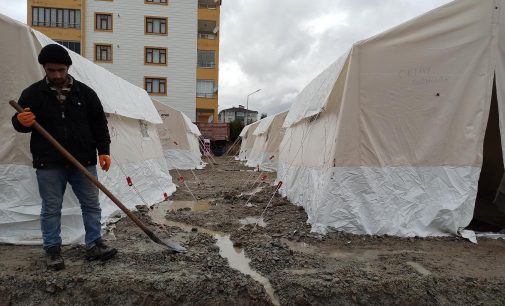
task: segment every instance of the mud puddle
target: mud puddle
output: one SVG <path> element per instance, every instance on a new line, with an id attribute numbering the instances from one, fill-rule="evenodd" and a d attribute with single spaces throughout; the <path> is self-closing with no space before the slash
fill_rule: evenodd
<path id="1" fill-rule="evenodd" d="M 308 244 L 304 242 L 297 242 L 286 239 L 281 239 L 281 241 L 287 245 L 291 250 L 307 254 L 336 259 L 342 259 L 351 258 L 362 261 L 370 261 L 377 260 L 381 256 L 391 256 L 409 253 L 419 254 L 423 254 L 425 252 L 409 250 L 396 250 L 392 251 L 375 249 L 352 249 L 344 250 L 341 248 L 338 249 L 329 247 L 320 247 Z M 420 266 L 416 265 L 415 267 L 409 263 L 406 263 L 417 269 Z M 417 271 L 423 274 L 425 272 Z"/>
<path id="2" fill-rule="evenodd" d="M 242 226 L 241 228 L 243 228 L 247 225 L 255 225 L 262 227 L 266 227 L 267 225 L 268 224 L 264 221 L 263 217 L 248 217 L 244 218 L 239 220 L 239 221 Z"/>
<path id="3" fill-rule="evenodd" d="M 405 263 L 415 269 L 418 273 L 424 276 L 428 276 L 432 274 L 431 272 L 420 264 L 416 262 L 409 262 L 411 261 Z"/>
<path id="4" fill-rule="evenodd" d="M 168 211 L 173 210 L 172 206 L 169 201 L 168 203 L 160 203 L 152 207 L 148 214 L 155 223 L 179 228 L 187 232 L 193 232 L 197 231 L 211 236 L 216 240 L 216 244 L 219 248 L 219 253 L 221 257 L 227 259 L 230 267 L 242 273 L 251 277 L 262 285 L 274 305 L 280 305 L 280 303 L 269 280 L 251 268 L 250 263 L 251 259 L 246 256 L 244 250 L 234 246 L 229 234 L 210 230 L 202 227 L 194 226 L 189 224 L 167 220 L 165 217 Z M 198 203 L 194 203 L 193 207 L 197 208 L 199 204 Z M 260 219 L 251 218 L 256 221 Z"/>
<path id="5" fill-rule="evenodd" d="M 252 191 L 246 192 L 239 194 L 238 198 L 239 197 L 249 196 L 249 197 L 261 192 L 264 188 L 265 187 L 260 186 L 255 188 Z"/>
<path id="6" fill-rule="evenodd" d="M 192 211 L 199 212 L 208 211 L 211 207 L 210 201 L 203 201 L 199 200 L 201 201 L 170 201 L 157 204 L 157 206 L 164 206 L 165 212 L 168 211 L 173 211 L 181 209 L 189 209 Z"/>

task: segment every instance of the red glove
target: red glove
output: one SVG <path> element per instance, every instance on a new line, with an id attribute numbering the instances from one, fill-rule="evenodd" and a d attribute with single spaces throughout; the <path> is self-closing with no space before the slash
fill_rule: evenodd
<path id="1" fill-rule="evenodd" d="M 34 124 L 36 116 L 30 111 L 30 108 L 26 108 L 25 107 L 24 112 L 18 113 L 17 118 L 21 125 L 22 125 L 25 127 L 30 127 Z"/>
<path id="2" fill-rule="evenodd" d="M 108 171 L 111 163 L 111 159 L 109 155 L 99 155 L 99 163 L 103 171 Z"/>

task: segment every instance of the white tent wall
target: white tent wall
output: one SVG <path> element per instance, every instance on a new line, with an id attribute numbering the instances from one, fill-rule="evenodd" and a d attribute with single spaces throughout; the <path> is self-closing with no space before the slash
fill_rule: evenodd
<path id="1" fill-rule="evenodd" d="M 160 102 L 153 100 L 154 103 L 164 123 L 157 126 L 160 139 L 162 144 L 164 156 L 169 169 L 202 169 L 204 164 L 201 158 L 201 154 L 199 144 L 199 136 L 201 135 L 197 127 L 183 113 Z"/>
<path id="2" fill-rule="evenodd" d="M 270 125 L 275 117 L 274 115 L 263 118 L 257 122 L 259 122 L 252 134 L 254 136 L 254 140 L 251 145 L 248 151 L 246 165 L 252 167 L 256 167 L 260 165 L 261 161 L 264 157 L 267 138 Z"/>
<path id="3" fill-rule="evenodd" d="M 144 204 L 150 205 L 164 200 L 164 193 L 170 194 L 175 192 L 175 186 L 171 180 L 165 160 L 161 155 L 161 144 L 158 135 L 156 125 L 142 123 L 137 119 L 114 115 L 110 115 L 108 119 L 111 138 L 111 155 L 113 162 L 108 172 L 98 171 L 100 181 L 124 202 L 128 203 L 130 208 Z M 101 192 L 102 209 L 107 217 L 118 208 Z M 135 187 L 139 191 L 140 195 L 136 193 L 132 187 L 128 186 L 127 177 L 131 179 Z"/>
<path id="4" fill-rule="evenodd" d="M 499 127 L 501 135 L 501 141 L 502 147 L 505 143 L 505 110 L 503 104 L 505 100 L 505 8 L 502 7 L 505 2 L 502 0 L 496 4 L 500 5 L 499 16 L 498 20 L 499 26 L 498 31 L 494 33 L 498 38 L 497 48 L 495 56 L 496 58 L 496 66 L 495 70 L 496 84 L 496 91 L 498 103 L 499 113 Z M 504 163 L 505 161 L 505 150 L 502 150 L 503 158 Z"/>
<path id="5" fill-rule="evenodd" d="M 265 148 L 266 153 L 260 165 L 260 170 L 265 171 L 277 171 L 279 159 L 279 155 L 280 145 L 284 137 L 285 131 L 283 124 L 288 113 L 287 111 L 276 115 L 275 119 L 274 119 L 269 128 L 267 142 Z"/>
<path id="6" fill-rule="evenodd" d="M 202 135 L 199 129 L 196 124 L 194 124 L 188 116 L 181 112 L 181 114 L 186 124 L 187 135 L 190 147 L 191 156 L 194 163 L 194 169 L 202 169 L 205 167 L 206 163 L 202 161 L 201 156 L 202 156 L 200 148 L 200 138 Z"/>
<path id="7" fill-rule="evenodd" d="M 490 107 L 493 77 L 498 56 L 500 60 L 497 70 L 498 98 L 503 138 L 504 100 L 502 84 L 504 67 L 497 50 L 504 51 L 505 40 L 499 40 L 498 32 L 505 24 L 503 0 L 459 0 L 439 8 L 379 35 L 354 45 L 331 93 L 327 99 L 314 89 L 304 93 L 305 100 L 297 100 L 295 104 L 310 103 L 322 105 L 320 114 L 304 113 L 300 107 L 293 107 L 287 118 L 303 118 L 289 124 L 281 151 L 278 179 L 283 181 L 282 193 L 295 203 L 303 206 L 314 231 L 324 233 L 330 228 L 358 234 L 386 234 L 402 236 L 434 236 L 454 234 L 469 224 L 473 215 L 482 158 L 482 146 Z M 336 90 L 343 78 L 345 82 L 342 89 Z M 309 98 L 319 95 L 315 102 Z"/>
<path id="8" fill-rule="evenodd" d="M 260 123 L 253 134 L 256 136 L 251 152 L 246 164 L 247 166 L 256 167 L 258 164 L 261 171 L 276 171 L 277 169 L 279 147 L 285 131 L 282 127 L 287 114 L 287 112 L 283 112 L 278 114 L 265 118 Z"/>
<path id="9" fill-rule="evenodd" d="M 245 127 L 244 128 L 240 135 L 242 139 L 241 145 L 238 157 L 238 160 L 242 161 L 246 161 L 247 160 L 250 153 L 256 137 L 254 134 L 254 132 L 258 126 L 260 122 L 261 121 L 257 121 Z"/>
<path id="10" fill-rule="evenodd" d="M 74 53 L 69 51 L 74 64 L 69 71 L 75 78 L 89 85 L 97 92 L 108 115 L 109 129 L 111 136 L 111 153 L 113 160 L 110 170 L 106 173 L 98 169 L 99 180 L 129 208 L 133 208 L 144 201 L 152 205 L 165 199 L 163 193 L 173 193 L 175 188 L 162 155 L 161 146 L 154 123 L 161 122 L 146 92 L 132 85 Z M 32 167 L 29 146 L 30 134 L 16 133 L 11 124 L 11 116 L 16 112 L 4 102 L 4 106 L 0 112 L 0 130 L 2 134 L 2 143 L 0 143 L 0 243 L 31 244 L 41 244 L 41 237 L 39 216 L 41 202 L 36 181 L 35 171 Z M 2 70 L 0 77 L 0 91 L 5 99 L 17 99 L 24 88 L 43 78 L 43 71 L 37 60 L 38 51 L 47 43 L 54 43 L 42 34 L 32 30 L 25 25 L 0 14 L 0 36 L 4 40 L 0 47 L 0 66 Z M 67 186 L 62 213 L 62 237 L 64 243 L 82 242 L 84 235 L 80 206 L 70 186 Z M 101 192 L 102 222 L 119 209 Z M 143 199 L 127 184 L 126 176 L 130 176 Z M 148 133 L 149 137 L 141 137 L 141 119 L 144 133 Z"/>
<path id="11" fill-rule="evenodd" d="M 2 132 L 2 142 L 0 145 L 0 161 L 4 164 L 26 165 L 31 164 L 31 155 L 29 149 L 29 143 L 30 139 L 29 135 L 18 134 L 13 128 L 11 122 L 11 117 L 15 111 L 6 103 L 10 100 L 17 99 L 24 88 L 26 84 L 30 84 L 37 80 L 41 80 L 44 75 L 37 60 L 36 54 L 40 48 L 30 38 L 31 35 L 29 27 L 18 26 L 18 22 L 8 18 L 1 18 L 0 14 L 0 37 L 5 38 L 12 38 L 0 45 L 0 53 L 3 57 L 0 61 L 2 69 L 2 73 L 0 73 L 0 91 L 2 98 L 2 110 L 0 113 L 0 128 Z M 24 58 L 22 66 L 13 59 Z"/>

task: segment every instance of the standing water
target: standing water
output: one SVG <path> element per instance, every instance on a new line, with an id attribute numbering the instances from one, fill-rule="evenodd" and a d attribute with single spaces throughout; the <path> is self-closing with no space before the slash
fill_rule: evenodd
<path id="1" fill-rule="evenodd" d="M 216 244 L 219 248 L 219 253 L 221 257 L 227 259 L 230 267 L 246 275 L 250 276 L 256 281 L 262 284 L 274 305 L 280 305 L 279 301 L 275 295 L 274 289 L 268 279 L 252 269 L 249 264 L 251 260 L 247 258 L 243 249 L 234 247 L 229 235 L 224 233 L 214 231 L 188 224 L 166 220 L 167 211 L 188 207 L 195 211 L 204 211 L 210 209 L 210 205 L 208 202 L 180 201 L 172 201 L 170 202 L 163 202 L 153 206 L 149 213 L 152 220 L 156 223 L 180 228 L 187 232 L 191 232 L 195 227 L 200 232 L 210 235 L 216 240 Z"/>

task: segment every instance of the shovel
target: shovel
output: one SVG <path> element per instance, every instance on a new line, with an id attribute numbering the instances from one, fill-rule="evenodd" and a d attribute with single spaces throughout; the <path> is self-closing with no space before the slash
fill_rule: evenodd
<path id="1" fill-rule="evenodd" d="M 38 123 L 36 122 L 31 126 L 51 143 L 56 149 L 78 169 L 95 185 L 115 203 L 138 227 L 143 230 L 146 235 L 153 241 L 168 248 L 171 252 L 175 253 L 186 252 L 186 249 L 178 244 L 170 241 L 164 241 L 159 238 L 150 230 L 117 198 L 82 165 L 55 139 Z M 23 109 L 16 101 L 12 100 L 8 103 L 19 112 L 23 112 Z"/>

